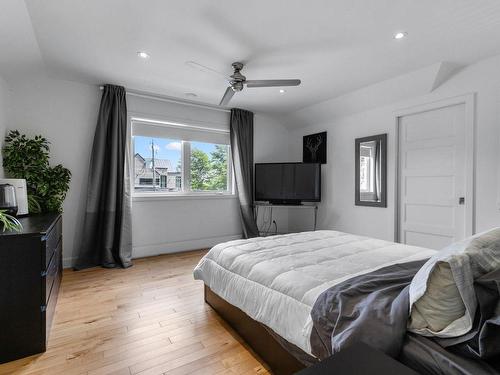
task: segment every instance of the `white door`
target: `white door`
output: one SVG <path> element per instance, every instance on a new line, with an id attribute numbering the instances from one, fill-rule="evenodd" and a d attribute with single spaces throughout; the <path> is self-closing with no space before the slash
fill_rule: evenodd
<path id="1" fill-rule="evenodd" d="M 435 249 L 439 249 L 466 236 L 467 205 L 472 204 L 466 195 L 466 153 L 465 104 L 459 104 L 399 117 L 399 239 L 401 243 Z"/>

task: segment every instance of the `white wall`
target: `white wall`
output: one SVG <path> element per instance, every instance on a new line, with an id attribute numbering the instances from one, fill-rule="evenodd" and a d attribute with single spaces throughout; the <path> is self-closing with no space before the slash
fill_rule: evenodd
<path id="1" fill-rule="evenodd" d="M 288 138 L 289 130 L 280 122 L 276 119 L 268 115 L 256 113 L 254 119 L 254 162 L 258 163 L 265 162 L 285 162 L 289 161 L 290 152 L 288 142 Z"/>
<path id="2" fill-rule="evenodd" d="M 500 224 L 498 172 L 499 168 L 500 104 L 500 56 L 480 62 L 465 68 L 456 74 L 430 94 L 411 98 L 405 95 L 399 97 L 405 100 L 394 101 L 394 91 L 387 91 L 387 87 L 394 87 L 394 90 L 400 90 L 397 85 L 386 82 L 355 92 L 338 99 L 325 102 L 307 108 L 295 114 L 295 120 L 305 125 L 290 133 L 290 145 L 293 159 L 300 160 L 302 151 L 302 135 L 324 130 L 328 131 L 328 164 L 323 166 L 323 198 L 319 213 L 319 228 L 330 228 L 390 240 L 394 240 L 394 219 L 395 151 L 395 110 L 473 92 L 477 93 L 475 126 L 476 124 L 475 199 L 476 214 L 475 223 L 478 232 Z M 372 135 L 380 133 L 388 133 L 388 208 L 359 207 L 354 205 L 354 138 Z M 403 88 L 406 93 L 419 92 L 421 84 L 419 75 L 406 79 L 397 78 L 396 82 L 411 86 Z M 387 103 L 382 106 L 372 108 L 376 97 L 376 102 Z M 347 106 L 350 113 L 344 113 Z"/>
<path id="3" fill-rule="evenodd" d="M 132 212 L 134 257 L 140 257 L 210 247 L 221 242 L 242 237 L 238 209 L 238 201 L 234 198 L 221 198 L 217 197 L 207 198 L 192 197 L 190 198 L 134 198 Z"/>
<path id="4" fill-rule="evenodd" d="M 73 82 L 52 79 L 45 77 L 37 76 L 24 80 L 11 82 L 10 107 L 8 129 L 16 129 L 29 135 L 41 134 L 51 142 L 51 164 L 61 164 L 72 172 L 70 188 L 64 203 L 63 223 L 64 249 L 63 257 L 65 266 L 69 266 L 76 253 L 78 237 L 74 235 L 81 230 L 86 194 L 87 179 L 91 148 L 97 116 L 100 95 L 97 87 Z"/>
<path id="5" fill-rule="evenodd" d="M 0 76 L 0 150 L 3 146 L 4 139 L 6 131 L 7 123 L 8 101 L 8 94 L 9 94 L 7 82 Z M 2 159 L 2 155 L 0 151 L 0 154 L 0 178 L 4 176 L 3 172 Z"/>

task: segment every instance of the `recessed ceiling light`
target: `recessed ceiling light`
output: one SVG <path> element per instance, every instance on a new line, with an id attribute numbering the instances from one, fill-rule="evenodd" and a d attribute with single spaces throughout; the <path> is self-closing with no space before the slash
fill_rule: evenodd
<path id="1" fill-rule="evenodd" d="M 185 94 L 186 97 L 194 98 L 198 96 L 197 94 L 190 92 L 186 93 Z"/>
<path id="2" fill-rule="evenodd" d="M 284 94 L 286 91 L 287 90 L 281 89 L 279 90 L 280 94 Z"/>
<path id="3" fill-rule="evenodd" d="M 407 33 L 405 32 L 396 32 L 398 33 L 394 34 L 394 39 L 402 39 L 406 37 L 407 35 Z"/>
<path id="4" fill-rule="evenodd" d="M 146 59 L 150 57 L 151 56 L 147 53 L 143 51 L 139 51 L 138 53 L 137 51 L 137 55 L 141 58 Z"/>

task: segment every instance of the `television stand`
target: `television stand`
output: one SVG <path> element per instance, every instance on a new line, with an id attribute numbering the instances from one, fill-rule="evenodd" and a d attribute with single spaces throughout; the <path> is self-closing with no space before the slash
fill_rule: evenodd
<path id="1" fill-rule="evenodd" d="M 299 200 L 277 200 L 275 201 L 270 201 L 269 200 L 268 205 L 277 206 L 299 206 L 303 205 L 301 201 Z"/>
<path id="2" fill-rule="evenodd" d="M 255 218 L 259 217 L 258 216 L 258 212 L 260 207 L 282 208 L 297 209 L 314 209 L 313 230 L 316 231 L 317 224 L 317 220 L 318 204 L 303 204 L 297 201 L 296 204 L 292 204 L 286 203 L 277 204 L 269 202 L 257 202 L 254 204 L 255 212 Z"/>

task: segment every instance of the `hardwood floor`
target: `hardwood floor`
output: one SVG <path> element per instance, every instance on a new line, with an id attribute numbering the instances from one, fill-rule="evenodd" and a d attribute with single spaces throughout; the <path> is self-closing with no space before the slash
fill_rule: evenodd
<path id="1" fill-rule="evenodd" d="M 205 250 L 135 260 L 133 267 L 125 270 L 99 268 L 77 272 L 65 270 L 54 323 L 50 336 L 47 353 L 0 365 L 0 374 L 29 374 L 146 375 L 166 374 L 170 375 L 193 374 L 269 374 L 268 370 L 234 333 L 203 300 L 203 282 L 193 280 L 192 271 Z"/>

